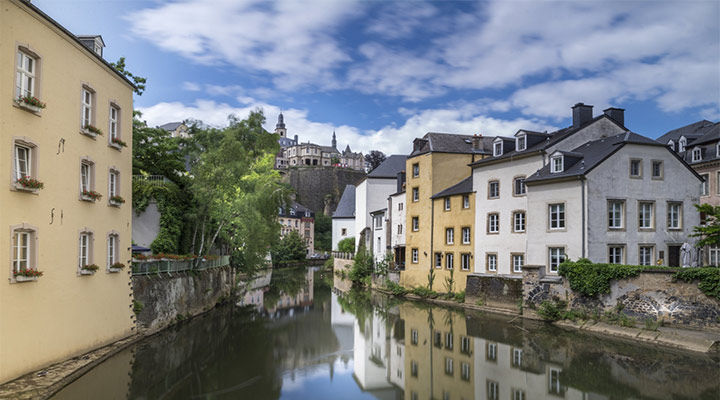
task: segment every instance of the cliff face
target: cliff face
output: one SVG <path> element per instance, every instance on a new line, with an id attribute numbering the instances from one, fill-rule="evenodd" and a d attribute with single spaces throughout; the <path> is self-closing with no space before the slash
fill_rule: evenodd
<path id="1" fill-rule="evenodd" d="M 300 167 L 287 169 L 281 172 L 285 174 L 284 180 L 294 188 L 297 194 L 296 201 L 317 213 L 326 212 L 330 217 L 335 210 L 344 189 L 347 184 L 356 184 L 366 176 L 365 172 L 354 170 L 337 168 L 333 167 Z M 326 196 L 328 200 L 326 205 Z"/>

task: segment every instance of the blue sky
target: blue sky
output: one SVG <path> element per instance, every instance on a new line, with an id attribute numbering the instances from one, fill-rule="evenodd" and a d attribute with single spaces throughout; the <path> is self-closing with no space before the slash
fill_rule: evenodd
<path id="1" fill-rule="evenodd" d="M 33 0 L 35 4 L 75 34 L 101 34 L 106 42 L 105 57 L 111 62 L 124 55 L 131 72 L 148 78 L 148 90 L 134 101 L 150 125 L 193 118 L 221 127 L 231 112 L 243 117 L 252 109 L 263 108 L 268 121 L 266 128 L 273 131 L 278 111 L 283 111 L 290 136 L 298 133 L 300 140 L 328 144 L 333 130 L 337 130 L 339 146 L 365 151 L 376 149 L 389 153 L 409 153 L 412 139 L 428 131 L 510 136 L 520 129 L 550 130 L 570 125 L 571 106 L 579 101 L 594 105 L 596 115 L 609 106 L 626 108 L 626 126 L 653 139 L 670 130 L 701 119 L 720 120 L 720 1 L 517 1 L 459 2 L 315 0 L 296 1 L 234 0 L 117 1 L 109 0 Z"/>

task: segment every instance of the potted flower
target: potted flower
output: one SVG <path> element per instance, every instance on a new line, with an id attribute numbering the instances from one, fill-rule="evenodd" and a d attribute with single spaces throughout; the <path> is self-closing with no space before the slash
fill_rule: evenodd
<path id="1" fill-rule="evenodd" d="M 120 206 L 120 205 L 125 203 L 125 201 L 123 197 L 118 195 L 114 195 L 109 198 L 110 204 L 116 206 Z"/>
<path id="2" fill-rule="evenodd" d="M 145 255 L 138 253 L 134 254 L 133 254 L 132 258 L 135 260 L 140 261 L 144 261 L 148 260 L 149 257 Z"/>
<path id="3" fill-rule="evenodd" d="M 101 198 L 103 196 L 98 192 L 90 190 L 83 190 L 81 194 L 81 196 L 82 200 L 91 201 L 95 201 Z"/>
<path id="4" fill-rule="evenodd" d="M 112 264 L 109 269 L 109 272 L 121 272 L 125 267 L 125 265 L 123 263 L 117 262 L 113 264 Z"/>
<path id="5" fill-rule="evenodd" d="M 36 179 L 32 178 L 28 176 L 23 176 L 15 182 L 17 182 L 16 187 L 21 190 L 36 191 L 44 188 L 44 184 L 40 181 Z"/>
<path id="6" fill-rule="evenodd" d="M 119 149 L 122 147 L 127 147 L 127 143 L 118 138 L 114 137 L 110 140 L 111 147 L 112 146 Z"/>
<path id="7" fill-rule="evenodd" d="M 103 131 L 98 128 L 90 124 L 86 124 L 83 129 L 83 133 L 94 138 L 98 135 L 103 135 Z"/>
<path id="8" fill-rule="evenodd" d="M 42 109 L 46 108 L 46 104 L 37 98 L 33 96 L 20 96 L 14 100 L 15 104 L 22 108 L 29 110 L 33 112 L 38 112 Z"/>
<path id="9" fill-rule="evenodd" d="M 17 282 L 33 281 L 37 281 L 37 278 L 43 275 L 43 272 L 36 269 L 30 269 L 24 268 L 13 272 L 14 277 Z"/>
<path id="10" fill-rule="evenodd" d="M 99 268 L 100 267 L 94 264 L 88 264 L 81 267 L 80 272 L 81 275 L 93 275 Z"/>

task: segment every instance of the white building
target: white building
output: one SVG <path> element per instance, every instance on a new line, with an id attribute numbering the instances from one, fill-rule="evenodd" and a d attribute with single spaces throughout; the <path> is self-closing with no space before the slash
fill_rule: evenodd
<path id="1" fill-rule="evenodd" d="M 538 212 L 528 205 L 527 192 L 524 180 L 547 164 L 548 155 L 558 150 L 568 150 L 573 149 L 589 141 L 608 137 L 625 132 L 623 109 L 609 108 L 602 114 L 593 118 L 591 106 L 578 103 L 573 108 L 573 125 L 555 132 L 547 133 L 521 130 L 516 133 L 514 138 L 497 137 L 493 142 L 493 156 L 479 160 L 471 164 L 473 171 L 473 187 L 476 193 L 475 234 L 477 239 L 475 243 L 474 272 L 486 274 L 521 275 L 521 267 L 527 262 L 528 241 L 536 240 L 527 238 L 528 219 Z"/>
<path id="2" fill-rule="evenodd" d="M 373 221 L 372 226 L 372 244 L 373 242 L 372 250 L 373 256 L 376 262 L 383 260 L 387 251 L 387 238 L 386 219 L 385 217 L 388 209 L 384 208 L 383 209 L 374 211 L 370 213 Z"/>
<path id="3" fill-rule="evenodd" d="M 389 196 L 388 201 L 388 214 L 387 233 L 390 238 L 390 247 L 394 255 L 395 268 L 404 269 L 405 259 L 405 226 L 406 222 L 405 205 L 406 198 L 404 186 L 404 174 L 398 181 L 401 190 Z"/>
<path id="4" fill-rule="evenodd" d="M 332 250 L 338 250 L 338 243 L 342 240 L 352 237 L 355 231 L 355 196 L 356 188 L 352 185 L 346 185 L 340 200 L 336 209 L 332 216 Z"/>

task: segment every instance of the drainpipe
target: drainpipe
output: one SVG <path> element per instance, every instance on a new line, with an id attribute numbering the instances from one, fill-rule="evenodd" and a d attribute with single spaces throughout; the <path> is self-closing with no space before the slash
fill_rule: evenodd
<path id="1" fill-rule="evenodd" d="M 580 179 L 581 183 L 581 193 L 582 223 L 582 258 L 586 258 L 586 216 L 585 191 L 586 183 L 585 179 L 581 175 Z"/>
<path id="2" fill-rule="evenodd" d="M 431 233 L 430 237 L 431 241 L 430 246 L 430 260 L 431 258 L 430 268 L 431 272 L 434 267 L 433 262 L 434 264 L 434 238 L 433 240 L 434 234 L 434 199 L 431 199 Z"/>

